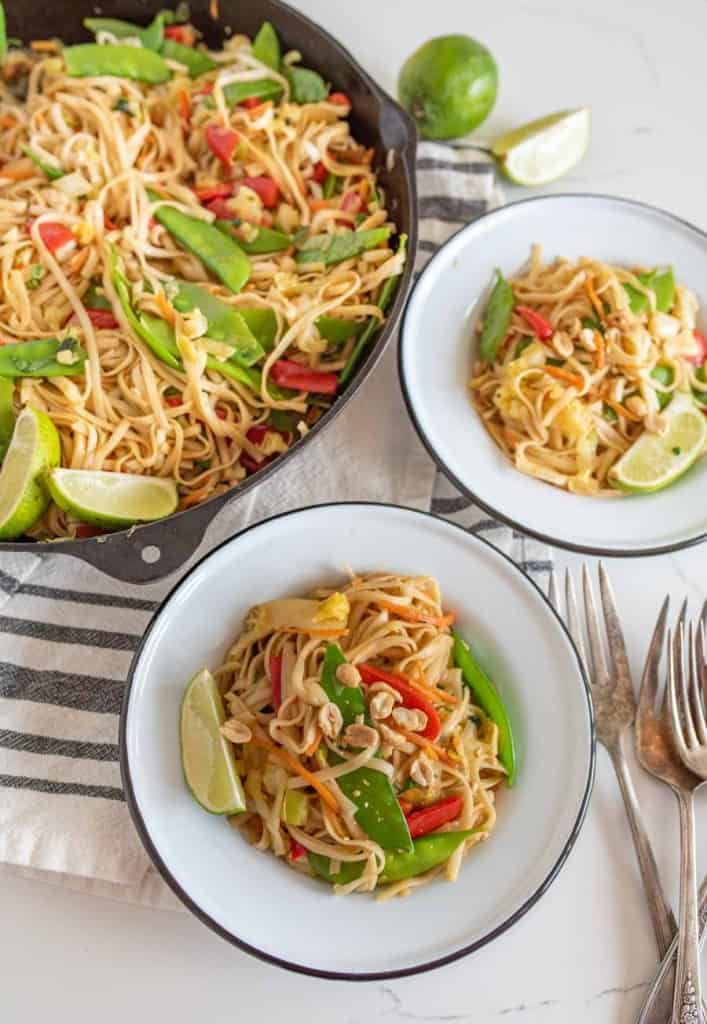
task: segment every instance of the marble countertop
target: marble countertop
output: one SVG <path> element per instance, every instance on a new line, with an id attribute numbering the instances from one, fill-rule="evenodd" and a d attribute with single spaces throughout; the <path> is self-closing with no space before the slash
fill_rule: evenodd
<path id="1" fill-rule="evenodd" d="M 600 748 L 596 784 L 586 825 L 565 868 L 541 902 L 507 934 L 466 960 L 430 974 L 394 982 L 351 985 L 310 979 L 268 967 L 228 946 L 188 915 L 144 910 L 0 875 L 3 932 L 2 993 L 3 1018 L 8 1021 L 52 1019 L 57 1024 L 162 1019 L 178 1024 L 200 1020 L 287 1020 L 289 1024 L 369 1024 L 373 1021 L 478 1024 L 499 1020 L 529 1024 L 597 1024 L 633 1020 L 656 964 L 655 946 L 626 822 L 609 759 Z M 684 0 L 679 6 L 650 0 L 596 0 L 589 6 L 576 0 L 473 4 L 465 0 L 358 0 L 351 4 L 300 0 L 295 4 L 341 39 L 383 85 L 393 91 L 396 71 L 409 52 L 431 35 L 460 31 L 476 36 L 490 47 L 500 64 L 501 90 L 498 105 L 483 132 L 489 135 L 560 107 L 592 105 L 593 146 L 580 167 L 550 190 L 613 193 L 660 205 L 707 229 L 707 193 L 704 186 L 707 145 L 703 119 L 707 80 L 704 41 L 707 31 L 707 7 L 702 0 Z M 663 594 L 689 595 L 695 609 L 705 596 L 707 545 L 678 554 L 643 560 L 614 560 L 610 563 L 634 671 L 637 677 Z M 677 817 L 671 796 L 635 768 L 636 782 L 658 861 L 674 901 L 677 894 Z M 699 816 L 700 867 L 707 868 L 707 804 Z M 557 565 L 579 568 L 582 558 L 556 552 Z M 522 198 L 525 190 L 508 188 L 507 199 Z"/>

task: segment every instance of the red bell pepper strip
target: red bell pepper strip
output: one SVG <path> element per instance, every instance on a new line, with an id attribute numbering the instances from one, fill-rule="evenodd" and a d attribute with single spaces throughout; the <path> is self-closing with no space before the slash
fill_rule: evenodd
<path id="1" fill-rule="evenodd" d="M 516 306 L 515 309 L 526 321 L 533 330 L 537 337 L 542 341 L 548 341 L 554 333 L 554 329 L 551 323 L 544 317 L 531 308 L 524 306 Z"/>
<path id="2" fill-rule="evenodd" d="M 215 199 L 232 197 L 234 190 L 233 183 L 223 182 L 202 188 L 195 189 L 195 193 L 202 204 L 207 204 Z"/>
<path id="3" fill-rule="evenodd" d="M 249 474 L 255 473 L 265 465 L 267 460 L 259 463 L 244 451 L 240 454 L 238 462 Z"/>
<path id="4" fill-rule="evenodd" d="M 234 214 L 229 205 L 227 198 L 217 197 L 212 200 L 204 204 L 209 211 L 214 214 L 218 220 L 230 220 L 234 218 Z"/>
<path id="5" fill-rule="evenodd" d="M 193 47 L 195 42 L 195 36 L 194 31 L 189 25 L 170 25 L 164 27 L 164 37 L 171 39 L 185 46 Z"/>
<path id="6" fill-rule="evenodd" d="M 273 705 L 276 711 L 279 711 L 282 703 L 282 655 L 271 655 L 269 661 L 269 665 L 271 680 Z"/>
<path id="7" fill-rule="evenodd" d="M 43 222 L 39 227 L 39 233 L 43 243 L 50 252 L 54 253 L 61 248 L 71 242 L 75 242 L 76 238 L 72 232 L 62 224 L 54 222 Z"/>
<path id="8" fill-rule="evenodd" d="M 271 426 L 261 424 L 252 426 L 246 433 L 246 438 L 253 444 L 260 444 L 264 440 L 268 433 L 278 434 L 286 439 L 286 433 Z"/>
<path id="9" fill-rule="evenodd" d="M 84 539 L 103 535 L 109 532 L 109 530 L 86 523 L 79 523 L 76 528 L 75 538 Z"/>
<path id="10" fill-rule="evenodd" d="M 183 404 L 183 400 L 182 396 L 176 395 L 173 395 L 165 397 L 165 401 L 167 405 L 174 408 L 179 406 Z"/>
<path id="11" fill-rule="evenodd" d="M 695 354 L 686 358 L 696 366 L 702 366 L 707 359 L 707 337 L 701 332 L 695 329 L 693 333 L 698 345 L 698 352 Z"/>
<path id="12" fill-rule="evenodd" d="M 348 96 L 342 92 L 338 91 L 330 94 L 328 98 L 328 102 L 338 105 L 351 107 L 351 102 Z"/>
<path id="13" fill-rule="evenodd" d="M 271 370 L 271 376 L 275 384 L 281 387 L 322 394 L 336 395 L 338 383 L 336 374 L 310 369 L 290 360 L 281 359 L 274 363 Z"/>
<path id="14" fill-rule="evenodd" d="M 119 327 L 119 323 L 113 314 L 111 310 L 101 309 L 97 309 L 85 307 L 86 312 L 93 325 L 99 329 L 115 329 Z"/>
<path id="15" fill-rule="evenodd" d="M 263 101 L 259 98 L 255 96 L 247 97 L 240 101 L 239 105 L 245 109 L 253 109 L 261 104 Z"/>
<path id="16" fill-rule="evenodd" d="M 364 663 L 357 666 L 363 683 L 369 685 L 375 682 L 384 682 L 398 692 L 401 696 L 405 707 L 423 711 L 427 717 L 427 724 L 420 734 L 424 738 L 434 741 L 439 734 L 441 727 L 439 715 L 433 705 L 427 700 L 402 677 L 388 672 L 373 665 Z"/>
<path id="17" fill-rule="evenodd" d="M 273 208 L 277 206 L 280 196 L 278 184 L 272 178 L 265 176 L 243 177 L 237 184 L 249 187 L 259 196 L 263 204 L 267 208 Z"/>
<path id="18" fill-rule="evenodd" d="M 312 177 L 314 181 L 320 184 L 324 183 L 328 175 L 328 171 L 323 161 L 320 161 L 315 165 Z"/>
<path id="19" fill-rule="evenodd" d="M 217 158 L 230 170 L 232 162 L 232 158 L 239 141 L 238 133 L 230 129 L 225 129 L 213 122 L 206 126 L 206 141 L 208 146 Z"/>
<path id="20" fill-rule="evenodd" d="M 457 818 L 461 812 L 463 801 L 461 796 L 454 796 L 442 800 L 432 805 L 414 811 L 406 815 L 411 837 L 415 839 L 434 831 Z"/>
<path id="21" fill-rule="evenodd" d="M 214 82 L 210 81 L 205 83 L 196 90 L 193 91 L 192 95 L 195 97 L 201 97 L 210 95 L 214 89 Z"/>
<path id="22" fill-rule="evenodd" d="M 290 835 L 290 861 L 294 862 L 298 860 L 307 853 L 306 848 Z"/>
<path id="23" fill-rule="evenodd" d="M 362 200 L 358 192 L 354 190 L 349 190 L 344 195 L 339 208 L 344 211 L 356 214 L 362 211 L 363 205 Z"/>

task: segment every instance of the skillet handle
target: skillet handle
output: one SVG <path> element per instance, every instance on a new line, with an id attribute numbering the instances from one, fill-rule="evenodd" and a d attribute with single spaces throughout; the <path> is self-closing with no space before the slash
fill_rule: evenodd
<path id="1" fill-rule="evenodd" d="M 157 522 L 137 527 L 131 532 L 106 535 L 72 542 L 70 555 L 84 561 L 113 578 L 128 583 L 146 584 L 160 580 L 184 568 L 201 543 L 207 526 L 214 516 L 208 502 L 189 510 L 188 531 L 183 528 L 182 515 L 173 516 L 165 522 Z M 57 553 L 61 553 L 61 547 L 57 547 Z"/>

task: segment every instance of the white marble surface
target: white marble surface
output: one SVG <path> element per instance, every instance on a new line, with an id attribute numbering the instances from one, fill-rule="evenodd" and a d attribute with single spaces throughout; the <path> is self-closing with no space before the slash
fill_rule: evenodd
<path id="1" fill-rule="evenodd" d="M 187 915 L 146 911 L 0 875 L 3 934 L 2 981 L 4 1021 L 52 1019 L 57 1024 L 162 1019 L 172 1022 L 246 1020 L 302 1024 L 441 1021 L 468 1024 L 522 1018 L 524 1024 L 592 1024 L 632 1020 L 655 964 L 655 948 L 623 813 L 608 758 L 600 749 L 596 786 L 587 822 L 573 855 L 546 897 L 513 930 L 471 958 L 429 975 L 390 983 L 353 985 L 316 981 L 267 967 L 228 946 Z M 297 5 L 346 42 L 355 55 L 389 89 L 404 57 L 427 37 L 445 32 L 464 31 L 485 41 L 499 59 L 502 93 L 486 134 L 563 106 L 591 104 L 594 118 L 593 147 L 581 166 L 552 190 L 590 190 L 628 196 L 661 205 L 707 229 L 705 98 L 707 91 L 707 6 L 700 0 L 676 3 L 596 0 L 590 6 L 577 0 L 473 4 L 463 0 L 360 0 L 347 4 L 325 0 L 300 0 Z M 610 563 L 636 673 L 663 593 L 689 594 L 695 608 L 706 592 L 707 546 L 672 556 Z M 636 770 L 636 779 L 660 865 L 674 895 L 677 870 L 676 819 L 670 796 Z M 700 865 L 707 870 L 707 805 L 701 817 Z M 581 559 L 558 554 L 558 564 L 579 566 Z M 524 194 L 509 188 L 509 199 Z"/>

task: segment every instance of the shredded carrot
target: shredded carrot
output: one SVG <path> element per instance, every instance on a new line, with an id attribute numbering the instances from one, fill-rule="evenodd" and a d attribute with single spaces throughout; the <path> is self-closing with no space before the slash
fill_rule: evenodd
<path id="1" fill-rule="evenodd" d="M 364 178 L 361 182 L 359 186 L 359 194 L 361 199 L 365 202 L 368 198 L 370 191 L 370 183 L 368 179 Z"/>
<path id="2" fill-rule="evenodd" d="M 433 760 L 442 760 L 448 763 L 453 763 L 452 759 L 446 751 L 419 734 L 398 727 L 398 730 L 404 737 L 423 749 Z"/>
<path id="3" fill-rule="evenodd" d="M 89 246 L 85 246 L 78 250 L 71 259 L 68 266 L 71 273 L 78 273 L 87 261 L 90 250 Z"/>
<path id="4" fill-rule="evenodd" d="M 584 384 L 584 378 L 580 375 L 574 374 L 562 368 L 546 364 L 542 367 L 548 375 L 581 389 Z"/>
<path id="5" fill-rule="evenodd" d="M 455 620 L 455 613 L 450 613 L 440 616 L 434 616 L 410 607 L 388 602 L 379 599 L 374 602 L 380 607 L 389 612 L 409 621 L 427 623 L 441 628 L 445 628 L 451 625 Z"/>
<path id="6" fill-rule="evenodd" d="M 596 330 L 594 333 L 594 337 L 596 345 L 596 363 L 597 369 L 602 369 L 605 364 L 605 341 L 603 336 L 600 331 Z"/>
<path id="7" fill-rule="evenodd" d="M 158 291 L 155 296 L 155 300 L 163 319 L 167 321 L 170 325 L 174 325 L 176 318 L 175 312 L 173 308 L 162 291 Z"/>
<path id="8" fill-rule="evenodd" d="M 219 5 L 218 0 L 210 0 L 209 9 L 209 13 L 212 19 L 215 21 L 219 19 Z"/>
<path id="9" fill-rule="evenodd" d="M 454 705 L 459 704 L 459 698 L 454 695 L 440 689 L 427 683 L 423 672 L 419 662 L 415 663 L 417 678 L 413 679 L 407 678 L 409 683 L 432 702 L 436 700 L 439 702 Z"/>
<path id="10" fill-rule="evenodd" d="M 607 405 L 614 410 L 618 416 L 622 416 L 633 422 L 641 422 L 641 417 L 631 412 L 623 405 L 608 398 L 603 399 Z"/>
<path id="11" fill-rule="evenodd" d="M 321 730 L 317 727 L 314 739 L 310 745 L 305 749 L 304 754 L 307 757 L 312 757 L 316 752 L 320 744 L 322 738 L 322 734 Z"/>
<path id="12" fill-rule="evenodd" d="M 259 733 L 253 733 L 252 742 L 262 748 L 267 750 L 277 759 L 302 777 L 318 793 L 322 800 L 335 814 L 339 809 L 338 802 L 335 797 L 317 777 L 301 764 L 299 760 L 286 749 L 278 747 L 270 740 Z"/>
<path id="13" fill-rule="evenodd" d="M 184 88 L 178 91 L 178 98 L 181 117 L 186 124 L 189 122 L 191 114 L 191 101 L 189 95 Z"/>
<path id="14" fill-rule="evenodd" d="M 14 116 L 10 114 L 5 114 L 0 117 L 0 129 L 8 129 L 16 126 L 18 122 Z"/>
<path id="15" fill-rule="evenodd" d="M 331 200 L 325 199 L 317 199 L 311 200 L 308 204 L 311 212 L 316 212 L 320 210 L 330 208 L 332 204 Z"/>
<path id="16" fill-rule="evenodd" d="M 57 53 L 59 48 L 56 40 L 43 40 L 35 40 L 30 43 L 30 47 L 33 51 L 43 53 Z"/>
<path id="17" fill-rule="evenodd" d="M 603 307 L 590 279 L 587 279 L 584 283 L 585 289 L 592 305 L 599 318 L 603 321 L 605 316 Z"/>
<path id="18" fill-rule="evenodd" d="M 179 503 L 180 509 L 188 508 L 202 501 L 207 497 L 211 490 L 211 487 L 206 487 L 196 491 L 182 498 Z"/>
<path id="19" fill-rule="evenodd" d="M 36 171 L 33 163 L 28 160 L 24 160 L 6 164 L 0 170 L 0 178 L 6 178 L 15 181 L 26 180 L 36 175 Z"/>

